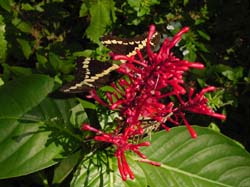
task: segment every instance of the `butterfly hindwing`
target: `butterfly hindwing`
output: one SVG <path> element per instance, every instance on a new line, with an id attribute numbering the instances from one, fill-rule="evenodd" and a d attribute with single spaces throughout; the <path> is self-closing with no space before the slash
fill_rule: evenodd
<path id="1" fill-rule="evenodd" d="M 118 65 L 113 64 L 109 62 L 101 62 L 94 59 L 80 57 L 77 61 L 77 66 L 75 76 L 75 80 L 63 86 L 60 90 L 60 91 L 68 93 L 75 93 L 88 92 L 90 89 L 97 88 L 103 85 L 108 82 L 112 78 L 110 73 L 114 70 L 118 68 Z"/>
<path id="2" fill-rule="evenodd" d="M 75 76 L 75 80 L 63 86 L 60 91 L 67 93 L 76 93 L 87 92 L 94 88 L 98 88 L 106 84 L 114 79 L 113 73 L 119 66 L 115 64 L 108 62 L 102 62 L 92 59 L 88 57 L 86 58 L 81 57 L 77 60 L 77 64 Z M 136 55 L 136 50 L 138 49 L 144 54 L 146 54 L 147 33 L 134 38 L 129 39 L 121 38 L 114 36 L 104 36 L 101 40 L 102 43 L 114 53 L 117 54 L 125 55 L 129 56 Z M 157 46 L 160 40 L 160 33 L 155 33 L 150 43 L 153 50 Z"/>

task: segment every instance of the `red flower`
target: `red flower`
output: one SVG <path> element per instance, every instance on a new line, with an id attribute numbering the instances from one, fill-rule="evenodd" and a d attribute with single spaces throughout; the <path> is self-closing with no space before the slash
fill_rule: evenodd
<path id="1" fill-rule="evenodd" d="M 190 89 L 187 97 L 188 101 L 185 102 L 181 97 L 188 92 L 184 86 L 185 83 L 183 79 L 184 73 L 191 68 L 201 69 L 205 67 L 200 63 L 193 63 L 177 58 L 170 50 L 181 40 L 181 36 L 189 30 L 188 26 L 184 28 L 174 36 L 171 40 L 167 38 L 163 43 L 161 48 L 158 53 L 154 53 L 151 49 L 150 44 L 151 39 L 155 31 L 155 27 L 152 25 L 149 30 L 147 41 L 147 50 L 148 58 L 144 59 L 139 51 L 137 51 L 137 56 L 128 57 L 124 55 L 113 55 L 113 60 L 120 60 L 123 62 L 117 71 L 122 74 L 126 75 L 126 77 L 111 85 L 115 91 L 106 93 L 107 99 L 106 101 L 100 98 L 94 90 L 91 91 L 89 97 L 94 99 L 99 103 L 111 109 L 119 112 L 120 116 L 124 121 L 123 125 L 119 126 L 113 133 L 105 133 L 93 128 L 88 125 L 83 125 L 82 129 L 95 132 L 98 134 L 93 138 L 97 141 L 109 142 L 115 145 L 116 149 L 115 155 L 118 161 L 118 167 L 123 180 L 125 180 L 128 174 L 132 180 L 134 177 L 133 173 L 130 169 L 126 160 L 125 151 L 129 150 L 135 153 L 142 158 L 147 158 L 138 150 L 142 146 L 149 146 L 149 142 L 145 142 L 138 144 L 133 144 L 130 139 L 136 136 L 143 134 L 143 127 L 142 123 L 145 119 L 154 121 L 160 124 L 167 130 L 170 130 L 165 124 L 167 121 L 179 125 L 181 120 L 183 121 L 194 139 L 197 135 L 185 117 L 185 111 L 207 115 L 221 119 L 225 119 L 224 115 L 218 114 L 213 111 L 207 105 L 208 100 L 203 96 L 206 92 L 215 90 L 215 87 L 208 87 L 204 89 L 199 93 L 194 96 L 194 88 Z M 171 101 L 169 97 L 176 97 L 179 104 Z"/>
<path id="2" fill-rule="evenodd" d="M 111 134 L 105 133 L 92 127 L 87 124 L 83 124 L 82 129 L 83 130 L 93 131 L 94 132 L 98 134 L 94 137 L 94 140 L 99 141 L 110 143 L 116 146 L 117 150 L 116 149 L 115 155 L 117 158 L 119 171 L 121 175 L 123 180 L 126 180 L 128 174 L 132 180 L 133 178 L 134 180 L 134 175 L 129 166 L 126 159 L 125 155 L 125 151 L 129 150 L 132 151 L 145 160 L 146 156 L 139 151 L 140 146 L 148 146 L 151 144 L 148 142 L 144 142 L 137 144 L 133 144 L 128 142 L 130 137 L 135 135 L 135 130 L 131 128 L 126 128 L 124 133 L 120 134 Z"/>

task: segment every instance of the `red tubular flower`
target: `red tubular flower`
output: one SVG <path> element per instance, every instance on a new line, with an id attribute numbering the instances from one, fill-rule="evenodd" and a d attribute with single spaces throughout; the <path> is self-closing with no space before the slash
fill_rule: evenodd
<path id="1" fill-rule="evenodd" d="M 120 134 L 116 134 L 110 133 L 112 134 L 105 133 L 99 130 L 94 128 L 87 124 L 83 124 L 82 129 L 82 130 L 94 132 L 98 134 L 94 137 L 94 140 L 99 141 L 110 143 L 114 145 L 117 149 L 115 153 L 115 155 L 117 158 L 118 164 L 118 168 L 123 180 L 126 180 L 128 174 L 132 180 L 133 178 L 134 180 L 134 175 L 129 166 L 126 159 L 125 155 L 125 151 L 129 151 L 128 150 L 132 151 L 145 160 L 146 156 L 139 151 L 140 146 L 148 146 L 151 144 L 148 142 L 144 142 L 137 144 L 135 144 L 129 143 L 129 139 L 131 135 L 135 135 L 134 130 L 135 129 L 130 128 L 126 128 L 124 133 Z"/>
<path id="2" fill-rule="evenodd" d="M 100 98 L 94 90 L 90 92 L 90 98 L 94 98 L 97 102 L 113 110 L 118 111 L 120 116 L 124 121 L 123 125 L 119 126 L 113 133 L 105 133 L 99 130 L 95 129 L 88 125 L 83 125 L 82 129 L 92 131 L 96 133 L 95 140 L 106 142 L 113 144 L 116 148 L 115 156 L 117 157 L 119 171 L 123 180 L 126 180 L 128 174 L 132 180 L 134 176 L 126 160 L 125 152 L 130 151 L 134 152 L 146 162 L 145 157 L 138 149 L 142 146 L 149 146 L 148 142 L 136 144 L 131 143 L 131 139 L 136 136 L 143 134 L 143 120 L 148 119 L 160 124 L 165 129 L 169 132 L 169 128 L 164 124 L 168 121 L 178 126 L 182 120 L 194 139 L 197 135 L 185 117 L 185 111 L 207 115 L 221 119 L 225 119 L 224 115 L 218 114 L 213 111 L 207 105 L 208 100 L 204 96 L 205 92 L 214 91 L 215 87 L 210 87 L 204 88 L 201 92 L 194 95 L 194 89 L 185 90 L 183 76 L 191 68 L 201 69 L 205 67 L 202 64 L 197 62 L 193 63 L 177 58 L 170 50 L 181 40 L 181 36 L 190 29 L 186 26 L 174 36 L 171 40 L 167 38 L 163 43 L 158 53 L 152 52 L 150 42 L 155 32 L 155 26 L 151 25 L 149 31 L 146 45 L 147 49 L 148 58 L 144 59 L 140 51 L 137 51 L 137 57 L 132 56 L 118 55 L 112 54 L 113 60 L 120 60 L 123 62 L 116 71 L 127 76 L 121 79 L 115 83 L 111 84 L 115 91 L 106 93 L 107 100 L 105 101 Z M 170 101 L 170 97 L 176 97 L 179 104 Z M 182 96 L 188 92 L 187 101 L 182 100 Z M 151 161 L 148 161 L 155 165 L 159 164 Z"/>
<path id="3" fill-rule="evenodd" d="M 192 97 L 194 93 L 194 89 L 192 88 L 190 89 L 187 102 L 184 102 L 180 95 L 177 95 L 177 97 L 180 103 L 180 106 L 175 109 L 174 109 L 177 113 L 180 112 L 187 111 L 195 113 L 207 115 L 223 120 L 227 119 L 226 118 L 224 115 L 216 113 L 213 110 L 207 106 L 208 99 L 204 96 L 205 93 L 210 91 L 214 91 L 216 88 L 212 86 L 211 86 L 201 90 L 201 92 L 197 94 L 192 98 Z"/>

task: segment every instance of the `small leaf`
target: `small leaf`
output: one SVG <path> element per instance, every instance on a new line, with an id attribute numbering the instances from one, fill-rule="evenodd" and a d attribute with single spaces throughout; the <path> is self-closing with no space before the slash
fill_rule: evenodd
<path id="1" fill-rule="evenodd" d="M 80 126 L 85 120 L 86 122 L 87 117 L 83 107 L 81 104 L 79 104 L 75 106 L 71 109 L 71 114 L 70 119 L 71 125 L 72 123 L 75 127 L 79 127 L 80 128 L 79 124 Z"/>
<path id="2" fill-rule="evenodd" d="M 9 12 L 11 11 L 11 4 L 13 3 L 12 0 L 0 0 L 0 6 L 4 9 Z"/>
<path id="3" fill-rule="evenodd" d="M 64 59 L 60 58 L 60 56 L 52 52 L 49 52 L 49 57 L 48 57 L 50 65 L 52 66 L 51 69 L 54 70 L 55 73 L 61 72 L 64 73 L 68 73 L 72 71 L 73 67 L 74 66 L 72 62 L 73 62 L 73 59 Z"/>
<path id="4" fill-rule="evenodd" d="M 26 33 L 31 33 L 32 29 L 32 25 L 30 23 L 22 21 L 22 20 L 18 18 L 14 18 L 12 21 L 12 24 L 18 28 L 16 29 L 18 29 L 23 32 Z"/>
<path id="5" fill-rule="evenodd" d="M 88 15 L 88 8 L 85 2 L 83 2 L 80 8 L 79 15 L 79 17 L 83 17 Z"/>
<path id="6" fill-rule="evenodd" d="M 188 4 L 189 0 L 183 0 L 183 5 L 186 6 Z"/>
<path id="7" fill-rule="evenodd" d="M 35 10 L 34 6 L 30 5 L 32 4 L 26 3 L 22 3 L 21 5 L 21 9 L 27 11 L 31 11 Z"/>
<path id="8" fill-rule="evenodd" d="M 236 67 L 230 70 L 226 70 L 222 72 L 222 76 L 223 75 L 229 79 L 229 80 L 234 81 L 235 84 L 238 80 L 239 79 L 243 77 L 243 68 L 241 67 Z"/>
<path id="9" fill-rule="evenodd" d="M 9 66 L 9 69 L 11 72 L 12 73 L 16 76 L 18 77 L 23 76 L 27 76 L 32 74 L 32 70 L 33 69 L 24 67 L 18 66 Z"/>
<path id="10" fill-rule="evenodd" d="M 17 41 L 20 45 L 24 55 L 26 59 L 30 59 L 29 58 L 32 53 L 32 49 L 29 42 L 26 40 L 22 39 L 18 38 L 20 39 L 17 39 Z"/>
<path id="11" fill-rule="evenodd" d="M 201 30 L 197 30 L 198 34 L 203 38 L 208 41 L 212 40 L 211 39 L 210 36 Z"/>
<path id="12" fill-rule="evenodd" d="M 80 152 L 76 152 L 75 154 L 71 155 L 63 160 L 56 168 L 54 172 L 53 182 L 51 183 L 55 184 L 58 183 L 58 184 L 62 182 L 70 173 L 74 168 L 78 161 L 80 157 Z"/>
<path id="13" fill-rule="evenodd" d="M 0 86 L 4 85 L 4 82 L 0 76 Z"/>
<path id="14" fill-rule="evenodd" d="M 90 10 L 91 20 L 90 24 L 86 30 L 86 34 L 88 38 L 92 40 L 93 42 L 97 43 L 99 42 L 99 38 L 103 35 L 105 31 L 107 26 L 109 26 L 115 21 L 114 10 L 114 4 L 113 0 L 108 0 L 100 1 L 102 0 L 97 0 L 96 2 L 91 4 Z"/>
<path id="15" fill-rule="evenodd" d="M 4 62 L 6 57 L 7 46 L 7 42 L 5 38 L 5 25 L 3 17 L 0 14 L 0 50 L 1 48 L 0 53 L 0 63 Z"/>
<path id="16" fill-rule="evenodd" d="M 128 0 L 128 3 L 132 9 L 133 8 L 137 13 L 137 16 L 140 17 L 141 17 L 150 13 L 150 10 L 151 6 L 156 5 L 154 4 L 158 4 L 160 3 L 159 0 L 146 0 L 148 1 L 142 0 Z"/>
<path id="17" fill-rule="evenodd" d="M 96 109 L 96 105 L 86 100 L 78 99 L 83 107 L 84 108 L 92 109 L 95 110 Z"/>

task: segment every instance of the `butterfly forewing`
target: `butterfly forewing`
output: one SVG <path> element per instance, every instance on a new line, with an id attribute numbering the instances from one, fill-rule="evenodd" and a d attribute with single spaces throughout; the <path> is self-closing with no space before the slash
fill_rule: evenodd
<path id="1" fill-rule="evenodd" d="M 148 33 L 146 31 L 145 33 L 141 35 L 134 38 L 126 39 L 128 38 L 121 38 L 114 36 L 104 36 L 101 40 L 102 44 L 106 46 L 108 48 L 114 53 L 116 54 L 120 54 L 129 56 L 136 55 L 136 50 L 140 49 L 139 50 L 145 55 L 145 53 L 147 38 Z M 157 46 L 160 40 L 160 34 L 156 32 L 153 36 L 153 37 L 150 43 L 151 43 L 152 50 L 153 49 Z"/>

